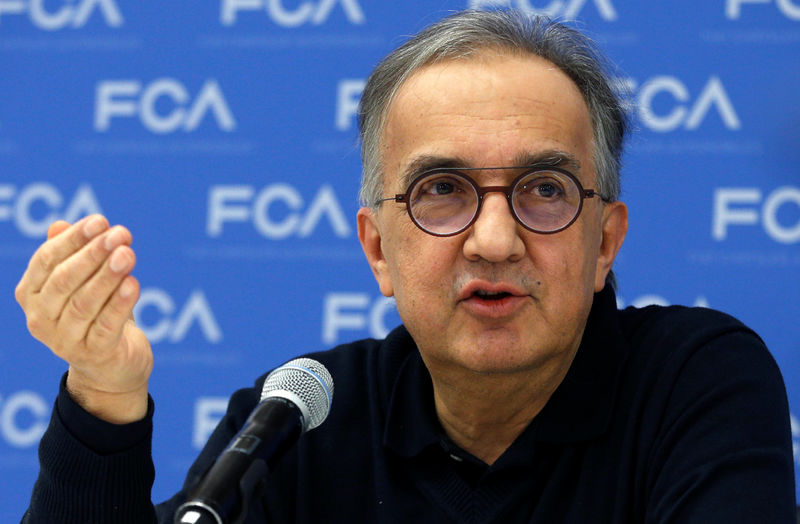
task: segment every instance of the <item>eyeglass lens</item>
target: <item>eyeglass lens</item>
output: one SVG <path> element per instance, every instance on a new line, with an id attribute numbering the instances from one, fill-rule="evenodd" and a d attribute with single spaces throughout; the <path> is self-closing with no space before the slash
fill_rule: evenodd
<path id="1" fill-rule="evenodd" d="M 478 210 L 479 198 L 475 185 L 466 177 L 457 173 L 436 172 L 415 181 L 408 203 L 411 214 L 420 227 L 434 234 L 447 235 L 465 228 L 473 219 Z M 533 230 L 541 232 L 551 232 L 561 228 L 573 220 L 581 204 L 580 189 L 572 178 L 554 171 L 535 171 L 520 179 L 513 188 L 511 201 L 515 214 L 524 225 Z"/>

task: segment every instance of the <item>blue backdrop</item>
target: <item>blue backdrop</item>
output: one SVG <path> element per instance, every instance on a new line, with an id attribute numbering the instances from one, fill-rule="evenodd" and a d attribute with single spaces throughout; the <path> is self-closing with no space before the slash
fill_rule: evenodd
<path id="1" fill-rule="evenodd" d="M 618 82 L 631 90 L 630 108 L 636 128 L 625 159 L 623 199 L 629 204 L 631 228 L 617 264 L 620 304 L 674 303 L 709 306 L 738 316 L 762 335 L 783 370 L 790 398 L 796 461 L 800 436 L 800 175 L 800 3 L 796 0 L 739 0 L 648 2 L 625 0 L 455 0 L 384 2 L 369 0 L 208 0 L 201 2 L 122 0 L 0 0 L 0 314 L 3 336 L 0 345 L 0 515 L 10 523 L 21 516 L 37 473 L 36 445 L 44 429 L 65 365 L 27 333 L 24 317 L 13 298 L 14 287 L 51 220 L 100 212 L 133 231 L 142 296 L 135 314 L 153 343 L 156 365 L 150 386 L 156 401 L 154 452 L 157 470 L 154 498 L 161 501 L 180 486 L 182 477 L 224 409 L 229 394 L 288 357 L 357 338 L 382 335 L 399 321 L 392 302 L 381 297 L 358 245 L 354 228 L 360 167 L 354 113 L 363 82 L 376 61 L 412 33 L 454 9 L 508 5 L 572 20 L 595 38 L 621 68 Z"/>

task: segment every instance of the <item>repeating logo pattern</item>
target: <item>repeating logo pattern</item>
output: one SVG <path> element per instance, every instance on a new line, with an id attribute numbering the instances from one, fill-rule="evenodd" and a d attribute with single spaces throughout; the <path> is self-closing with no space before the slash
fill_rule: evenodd
<path id="1" fill-rule="evenodd" d="M 0 474 L 14 485 L 0 504 L 0 515 L 21 515 L 36 471 L 36 443 L 46 427 L 63 364 L 29 335 L 12 292 L 32 253 L 44 239 L 50 222 L 101 213 L 132 230 L 141 294 L 134 316 L 153 344 L 156 367 L 151 383 L 157 407 L 155 454 L 169 459 L 160 465 L 153 498 L 165 499 L 181 484 L 187 466 L 225 412 L 227 395 L 289 358 L 363 337 L 382 337 L 400 322 L 394 300 L 381 296 L 359 246 L 355 216 L 361 169 L 357 128 L 358 104 L 368 75 L 378 59 L 418 29 L 453 10 L 513 8 L 566 20 L 593 36 L 621 68 L 616 80 L 634 126 L 623 162 L 623 200 L 629 205 L 631 229 L 616 264 L 620 307 L 675 304 L 717 308 L 737 316 L 767 340 L 789 388 L 795 456 L 800 441 L 798 351 L 797 294 L 800 284 L 800 193 L 797 150 L 800 78 L 794 65 L 800 55 L 800 3 L 796 0 L 730 0 L 706 5 L 691 1 L 636 3 L 613 0 L 467 0 L 383 2 L 356 0 L 222 0 L 175 7 L 153 16 L 151 4 L 113 0 L 0 0 L 0 275 L 0 317 L 6 319 L 0 366 L 6 371 L 0 396 Z M 167 433 L 161 416 L 187 431 Z"/>

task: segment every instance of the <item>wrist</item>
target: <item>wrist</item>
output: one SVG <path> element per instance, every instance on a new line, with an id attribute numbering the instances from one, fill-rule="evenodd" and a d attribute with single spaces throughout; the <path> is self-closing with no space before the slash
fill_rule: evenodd
<path id="1" fill-rule="evenodd" d="M 92 415 L 104 421 L 114 424 L 126 424 L 142 420 L 148 414 L 148 390 L 146 381 L 142 386 L 129 391 L 108 391 L 91 386 L 80 380 L 79 375 L 70 368 L 66 381 L 66 389 L 71 398 L 82 408 Z"/>

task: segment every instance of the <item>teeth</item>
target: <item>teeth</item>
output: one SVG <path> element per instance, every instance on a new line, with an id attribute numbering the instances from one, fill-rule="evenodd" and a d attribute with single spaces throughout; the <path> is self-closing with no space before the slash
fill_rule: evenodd
<path id="1" fill-rule="evenodd" d="M 481 297 L 495 297 L 500 296 L 506 294 L 505 292 L 492 292 L 481 290 L 477 290 L 476 294 Z"/>

